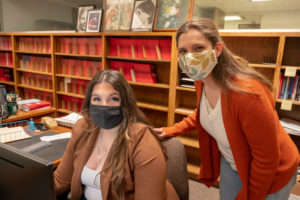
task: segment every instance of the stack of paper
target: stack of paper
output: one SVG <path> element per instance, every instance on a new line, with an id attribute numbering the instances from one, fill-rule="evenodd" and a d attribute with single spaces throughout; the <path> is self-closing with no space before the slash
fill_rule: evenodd
<path id="1" fill-rule="evenodd" d="M 300 122 L 286 118 L 282 118 L 280 121 L 282 125 L 287 132 L 288 133 L 294 135 L 300 136 Z"/>
<path id="2" fill-rule="evenodd" d="M 27 138 L 28 138 L 32 137 L 26 133 L 23 128 L 24 127 L 11 127 L 13 128 L 3 127 L 5 128 L 0 128 L 0 141 L 1 143 L 5 143 L 10 142 Z"/>
<path id="3" fill-rule="evenodd" d="M 55 119 L 59 125 L 70 127 L 73 127 L 78 120 L 82 118 L 82 116 L 78 114 L 73 112 L 74 113 L 72 113 L 68 115 L 63 117 L 55 118 Z"/>

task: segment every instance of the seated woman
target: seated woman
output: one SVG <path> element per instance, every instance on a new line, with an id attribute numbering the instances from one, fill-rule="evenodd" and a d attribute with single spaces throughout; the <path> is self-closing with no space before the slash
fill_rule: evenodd
<path id="1" fill-rule="evenodd" d="M 147 120 L 136 104 L 133 92 L 124 77 L 117 71 L 108 70 L 98 72 L 93 78 L 87 89 L 82 111 L 84 118 L 79 120 L 73 128 L 72 135 L 62 160 L 54 174 L 55 186 L 58 195 L 70 189 L 71 191 L 71 199 L 117 199 L 154 200 L 167 199 L 174 200 L 179 199 L 175 191 L 166 178 L 166 166 L 164 153 L 161 145 L 156 135 L 152 133 L 147 124 Z"/>

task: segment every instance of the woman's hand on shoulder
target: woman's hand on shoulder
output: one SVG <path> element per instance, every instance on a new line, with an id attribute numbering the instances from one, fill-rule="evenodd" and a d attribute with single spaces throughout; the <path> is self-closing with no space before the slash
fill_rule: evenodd
<path id="1" fill-rule="evenodd" d="M 152 129 L 154 132 L 155 133 L 161 138 L 165 138 L 166 136 L 166 135 L 163 129 L 161 128 L 154 128 Z"/>

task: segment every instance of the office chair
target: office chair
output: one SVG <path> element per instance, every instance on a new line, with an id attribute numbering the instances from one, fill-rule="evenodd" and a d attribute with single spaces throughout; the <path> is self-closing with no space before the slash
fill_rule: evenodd
<path id="1" fill-rule="evenodd" d="M 189 198 L 189 187 L 188 178 L 187 165 L 186 154 L 184 146 L 176 137 L 171 137 L 173 138 L 167 138 L 163 140 L 162 141 L 163 146 L 166 148 L 167 152 L 168 159 L 166 164 L 167 166 L 167 177 L 170 182 L 173 186 L 174 188 L 181 200 L 188 200 Z"/>

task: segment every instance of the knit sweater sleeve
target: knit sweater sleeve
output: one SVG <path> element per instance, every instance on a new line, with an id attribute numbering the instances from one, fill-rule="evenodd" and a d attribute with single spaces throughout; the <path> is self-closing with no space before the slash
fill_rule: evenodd
<path id="1" fill-rule="evenodd" d="M 183 133 L 191 131 L 196 129 L 196 121 L 197 117 L 198 109 L 195 109 L 193 113 L 192 113 L 187 117 L 185 118 L 181 121 L 177 123 L 176 123 L 171 127 L 163 127 L 164 132 L 165 132 L 167 137 L 171 137 L 176 136 Z"/>
<path id="2" fill-rule="evenodd" d="M 279 132 L 277 119 L 272 94 L 268 89 L 260 87 L 258 89 L 259 93 L 255 94 L 240 94 L 238 100 L 234 103 L 238 114 L 238 119 L 241 125 L 242 130 L 245 136 L 250 149 L 252 159 L 249 173 L 248 186 L 248 200 L 264 200 L 272 183 L 273 178 L 279 165 L 280 153 L 278 139 L 278 132 Z"/>

